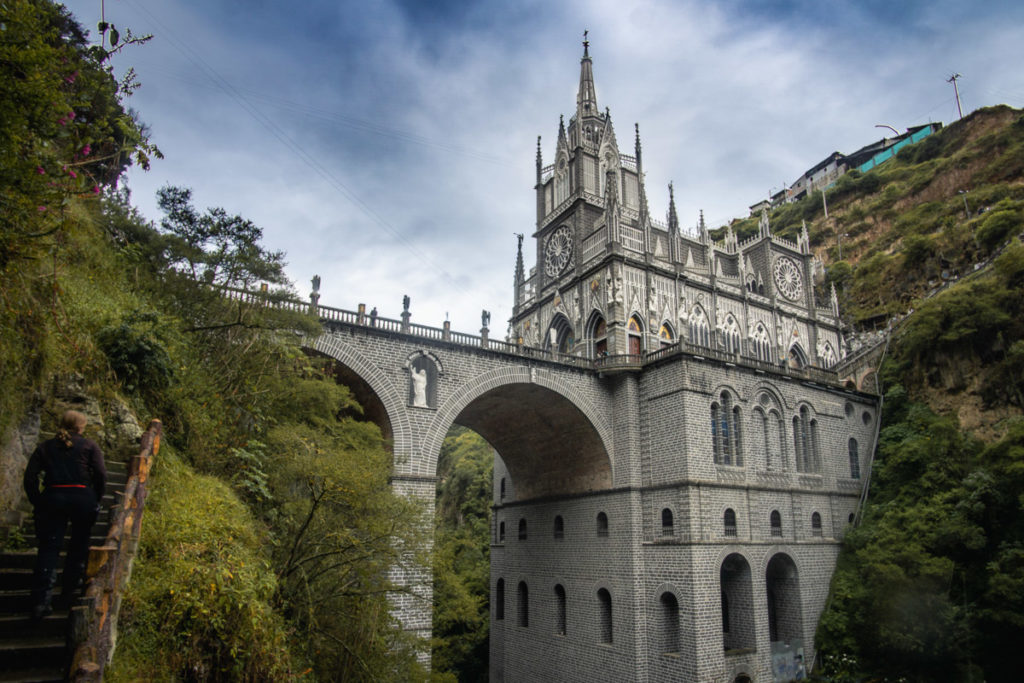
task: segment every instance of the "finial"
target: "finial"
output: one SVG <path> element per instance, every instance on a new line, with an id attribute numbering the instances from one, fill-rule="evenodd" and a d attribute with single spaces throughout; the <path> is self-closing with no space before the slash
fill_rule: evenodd
<path id="1" fill-rule="evenodd" d="M 668 187 L 670 195 L 670 203 L 674 203 L 674 188 L 673 183 L 671 180 L 668 185 Z"/>
<path id="2" fill-rule="evenodd" d="M 589 57 L 588 51 L 589 45 L 588 35 L 589 31 L 585 30 L 583 34 L 584 40 L 583 39 L 584 53 L 584 58 Z"/>

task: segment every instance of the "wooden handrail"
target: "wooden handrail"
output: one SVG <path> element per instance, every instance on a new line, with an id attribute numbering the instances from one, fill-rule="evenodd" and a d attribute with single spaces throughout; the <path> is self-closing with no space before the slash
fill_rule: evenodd
<path id="1" fill-rule="evenodd" d="M 132 563 L 137 552 L 152 457 L 159 452 L 162 429 L 161 420 L 153 419 L 141 439 L 139 453 L 131 459 L 124 495 L 103 545 L 90 547 L 86 574 L 88 581 L 84 597 L 72 608 L 69 648 L 74 654 L 69 670 L 69 680 L 85 682 L 102 681 L 105 667 L 112 658 L 116 641 L 119 609 L 130 576 Z"/>

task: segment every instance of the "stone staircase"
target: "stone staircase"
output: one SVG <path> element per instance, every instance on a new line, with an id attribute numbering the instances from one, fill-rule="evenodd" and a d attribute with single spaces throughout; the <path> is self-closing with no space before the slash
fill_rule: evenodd
<path id="1" fill-rule="evenodd" d="M 36 538 L 30 517 L 20 528 L 29 549 L 23 550 L 6 550 L 0 554 L 0 683 L 51 681 L 63 681 L 72 656 L 68 646 L 69 622 L 69 610 L 67 606 L 56 607 L 53 613 L 36 623 L 29 618 L 31 581 L 36 554 Z M 127 475 L 127 464 L 106 460 L 108 481 L 101 512 L 93 529 L 90 546 L 103 546 L 113 515 L 113 508 L 123 497 Z M 59 595 L 64 558 L 63 551 L 58 566 L 54 598 Z"/>

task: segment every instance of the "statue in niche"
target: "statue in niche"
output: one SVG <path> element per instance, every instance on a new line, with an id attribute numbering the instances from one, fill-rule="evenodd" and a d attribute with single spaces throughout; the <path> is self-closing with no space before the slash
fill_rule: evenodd
<path id="1" fill-rule="evenodd" d="M 418 407 L 429 407 L 427 400 L 428 372 L 426 368 L 421 368 L 411 367 L 411 376 L 413 388 L 413 406 Z"/>
<path id="2" fill-rule="evenodd" d="M 549 339 L 550 347 L 552 351 L 558 351 L 558 346 L 557 342 L 558 338 L 558 332 L 556 328 L 552 327 L 549 331 Z"/>

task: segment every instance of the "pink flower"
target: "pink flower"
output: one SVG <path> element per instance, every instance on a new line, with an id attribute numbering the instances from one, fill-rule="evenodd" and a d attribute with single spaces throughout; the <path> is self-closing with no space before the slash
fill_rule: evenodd
<path id="1" fill-rule="evenodd" d="M 73 111 L 69 111 L 67 117 L 68 115 L 69 120 L 73 120 L 76 116 L 76 113 L 72 110 Z"/>
<path id="2" fill-rule="evenodd" d="M 77 178 L 77 175 L 75 171 L 73 170 L 69 170 L 68 173 L 71 178 Z"/>
<path id="3" fill-rule="evenodd" d="M 96 195 L 100 194 L 100 188 L 98 185 L 94 185 L 92 192 L 95 196 Z"/>
<path id="4" fill-rule="evenodd" d="M 61 117 L 61 118 L 57 120 L 60 126 L 65 126 L 67 122 L 67 121 L 66 117 Z"/>
<path id="5" fill-rule="evenodd" d="M 47 207 L 42 205 L 41 205 L 37 207 L 39 212 L 45 212 L 47 209 Z"/>
<path id="6" fill-rule="evenodd" d="M 37 166 L 37 173 L 41 175 L 42 175 L 46 173 L 45 169 L 41 166 Z"/>
<path id="7" fill-rule="evenodd" d="M 76 80 L 78 74 L 77 70 L 70 75 L 65 78 L 65 81 L 70 84 L 75 82 L 74 81 Z"/>
<path id="8" fill-rule="evenodd" d="M 91 148 L 90 144 L 86 144 L 81 150 L 81 154 L 83 157 L 88 156 L 91 152 Z"/>

